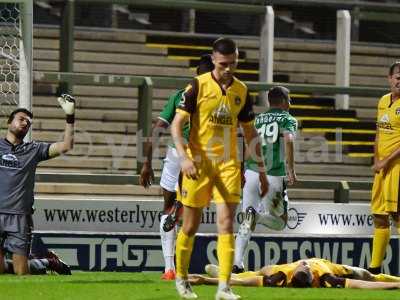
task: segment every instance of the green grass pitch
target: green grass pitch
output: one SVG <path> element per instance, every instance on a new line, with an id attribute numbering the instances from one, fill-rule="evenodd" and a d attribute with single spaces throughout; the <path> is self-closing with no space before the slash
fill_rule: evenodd
<path id="1" fill-rule="evenodd" d="M 63 276 L 51 275 L 18 277 L 14 275 L 0 275 L 0 298 L 7 300 L 27 300 L 36 299 L 45 300 L 49 299 L 60 300 L 68 299 L 123 300 L 135 299 L 146 300 L 159 300 L 179 299 L 175 291 L 174 282 L 165 282 L 160 280 L 160 273 L 129 273 L 107 272 L 74 272 L 72 276 Z M 392 290 L 388 291 L 376 290 L 326 289 L 302 289 L 234 287 L 234 291 L 242 296 L 242 299 L 269 300 L 312 300 L 316 299 L 331 300 L 389 300 L 400 299 L 400 290 Z M 200 299 L 214 299 L 216 286 L 193 286 Z"/>

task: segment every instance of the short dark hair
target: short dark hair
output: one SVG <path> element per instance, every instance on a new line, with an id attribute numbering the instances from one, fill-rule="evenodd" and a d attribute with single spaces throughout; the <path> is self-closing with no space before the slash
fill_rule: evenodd
<path id="1" fill-rule="evenodd" d="M 9 124 L 13 121 L 16 114 L 20 112 L 22 112 L 29 116 L 32 120 L 33 116 L 33 113 L 27 109 L 25 108 L 18 108 L 11 112 L 11 114 L 10 114 L 8 119 L 7 124 Z"/>
<path id="2" fill-rule="evenodd" d="M 224 55 L 227 55 L 235 53 L 237 51 L 237 47 L 235 42 L 232 39 L 228 38 L 220 38 L 216 40 L 215 40 L 213 44 L 213 52 L 218 52 Z"/>
<path id="3" fill-rule="evenodd" d="M 212 61 L 212 58 L 210 54 L 203 54 L 200 58 L 198 65 L 196 69 L 196 73 L 199 75 L 209 72 L 210 72 L 214 69 L 214 65 Z"/>
<path id="4" fill-rule="evenodd" d="M 398 67 L 400 71 L 400 61 L 396 61 L 390 66 L 389 70 L 389 74 L 390 76 L 394 74 L 395 68 Z"/>
<path id="5" fill-rule="evenodd" d="M 272 105 L 279 105 L 283 103 L 285 101 L 290 101 L 290 95 L 289 97 L 290 90 L 282 86 L 275 86 L 268 91 L 268 100 L 271 106 Z"/>
<path id="6" fill-rule="evenodd" d="M 303 288 L 311 287 L 312 285 L 312 276 L 310 271 L 297 271 L 293 276 L 291 281 L 291 285 L 292 287 Z"/>

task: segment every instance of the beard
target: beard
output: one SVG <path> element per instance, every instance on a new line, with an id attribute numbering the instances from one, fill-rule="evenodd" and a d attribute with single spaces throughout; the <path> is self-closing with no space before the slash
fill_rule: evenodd
<path id="1" fill-rule="evenodd" d="M 17 139 L 22 140 L 23 140 L 26 135 L 27 134 L 29 129 L 28 130 L 22 129 L 13 128 L 11 129 L 10 130 L 10 131 Z"/>

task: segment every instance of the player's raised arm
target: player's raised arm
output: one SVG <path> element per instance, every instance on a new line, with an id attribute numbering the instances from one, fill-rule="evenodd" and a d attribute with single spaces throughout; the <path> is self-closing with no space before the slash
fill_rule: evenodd
<path id="1" fill-rule="evenodd" d="M 65 153 L 73 148 L 74 140 L 74 133 L 75 111 L 75 99 L 71 96 L 67 94 L 62 94 L 57 100 L 64 111 L 66 115 L 66 124 L 64 133 L 64 137 L 63 141 L 54 143 L 50 145 L 49 150 L 49 158 L 55 157 L 64 153 Z"/>

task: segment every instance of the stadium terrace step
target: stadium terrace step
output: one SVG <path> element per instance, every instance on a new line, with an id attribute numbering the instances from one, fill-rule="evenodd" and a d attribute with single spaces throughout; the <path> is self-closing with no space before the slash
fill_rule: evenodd
<path id="1" fill-rule="evenodd" d="M 93 62 L 95 63 L 100 62 L 116 64 L 128 64 L 143 65 L 166 66 L 178 66 L 187 68 L 188 63 L 184 61 L 171 60 L 164 56 L 156 55 L 142 54 L 120 53 L 92 52 L 88 51 L 74 51 L 74 61 L 83 63 L 87 62 L 88 63 Z M 33 54 L 35 60 L 52 61 L 58 61 L 59 57 L 59 50 L 36 49 Z"/>
<path id="2" fill-rule="evenodd" d="M 374 121 L 376 120 L 377 112 L 376 108 L 355 108 L 357 115 L 360 120 Z"/>
<path id="3" fill-rule="evenodd" d="M 118 42 L 125 42 L 144 43 L 146 39 L 145 35 L 141 33 L 136 33 L 131 31 L 123 30 L 104 29 L 98 28 L 94 29 L 86 28 L 85 29 L 75 28 L 74 31 L 74 40 L 84 40 L 105 41 L 109 42 L 113 41 Z M 35 26 L 33 29 L 33 34 L 34 38 L 59 38 L 60 34 L 60 30 L 59 26 Z"/>
<path id="4" fill-rule="evenodd" d="M 368 202 L 371 201 L 371 194 L 372 196 L 371 190 L 350 190 L 350 201 L 364 201 Z"/>
<path id="5" fill-rule="evenodd" d="M 93 109 L 82 109 L 76 111 L 76 118 L 85 120 L 118 121 L 133 122 L 137 120 L 137 116 L 138 112 L 135 110 L 123 110 L 117 109 L 113 110 Z M 40 118 L 49 118 L 62 119 L 64 115 L 60 109 L 43 107 L 39 108 L 34 107 L 33 112 L 34 116 Z M 153 117 L 157 117 L 157 112 L 155 112 Z"/>
<path id="6" fill-rule="evenodd" d="M 375 140 L 375 134 L 361 133 L 342 133 L 341 136 L 341 141 L 345 142 L 354 142 L 355 145 L 358 142 L 374 142 Z M 332 141 L 336 141 L 336 135 L 334 134 L 336 133 L 326 133 L 325 136 L 327 140 Z M 337 141 L 337 142 L 341 142 L 339 141 Z"/>
<path id="7" fill-rule="evenodd" d="M 170 59 L 181 60 L 198 60 L 201 55 L 211 53 L 212 49 L 210 46 L 208 49 L 202 49 L 180 48 L 169 48 L 168 46 L 167 51 L 167 55 Z M 245 52 L 241 51 L 239 51 L 239 61 L 243 61 L 245 58 Z"/>
<path id="8" fill-rule="evenodd" d="M 123 134 L 113 133 L 107 134 L 95 132 L 91 132 L 89 135 L 83 132 L 83 133 L 78 132 L 75 136 L 75 144 L 84 144 L 91 145 L 96 144 L 107 145 L 111 144 L 116 145 L 136 145 L 137 140 L 137 136 Z M 58 132 L 48 131 L 33 131 L 33 139 L 41 141 L 49 142 L 56 141 L 62 139 L 62 131 Z"/>
<path id="9" fill-rule="evenodd" d="M 315 129 L 315 131 L 319 131 L 316 129 L 334 129 L 338 128 L 342 130 L 350 129 L 355 131 L 360 130 L 364 130 L 370 132 L 375 132 L 376 126 L 377 125 L 373 122 L 357 122 L 357 124 L 356 129 L 354 123 L 355 122 L 335 121 L 321 121 L 306 120 L 302 121 L 302 126 L 303 130 L 306 129 Z"/>
<path id="10" fill-rule="evenodd" d="M 329 108 L 334 109 L 335 104 L 335 100 L 334 98 L 326 97 L 321 97 L 309 95 L 290 94 L 291 98 L 291 106 L 306 106 L 317 107 L 327 109 Z"/>
<path id="11" fill-rule="evenodd" d="M 333 190 L 323 189 L 302 189 L 290 188 L 289 186 L 288 191 L 288 196 L 291 202 L 292 201 L 297 201 L 302 200 L 304 201 L 313 200 L 328 201 L 333 202 L 334 198 L 334 192 Z"/>
<path id="12" fill-rule="evenodd" d="M 315 175 L 326 176 L 324 175 L 333 176 L 350 176 L 354 177 L 353 180 L 355 180 L 359 177 L 372 176 L 373 172 L 370 166 L 351 165 L 351 168 L 347 165 L 339 164 L 330 164 L 328 168 L 325 164 L 319 163 L 314 164 L 306 163 L 302 163 L 300 164 L 296 164 L 296 172 L 301 175 L 310 175 L 317 176 Z"/>
<path id="13" fill-rule="evenodd" d="M 159 47 L 180 48 L 185 47 L 188 49 L 204 49 L 211 50 L 212 48 L 211 46 L 215 38 L 196 37 L 184 36 L 157 35 L 151 34 L 146 35 L 146 46 Z"/>
<path id="14" fill-rule="evenodd" d="M 98 195 L 123 196 L 162 196 L 162 190 L 160 186 L 152 186 L 148 189 L 143 188 L 142 186 L 136 185 L 110 185 L 92 184 L 84 183 L 80 184 L 76 183 L 43 183 L 39 182 L 35 184 L 35 193 L 40 195 L 47 194 L 70 194 L 89 195 L 94 196 Z"/>
<path id="15" fill-rule="evenodd" d="M 38 182 L 35 186 L 35 191 L 36 197 L 45 197 L 49 195 L 55 196 L 54 200 L 56 201 L 58 196 L 59 197 L 71 196 L 72 200 L 79 196 L 84 197 L 87 199 L 98 199 L 98 197 L 115 197 L 119 200 L 124 196 L 126 201 L 130 199 L 132 200 L 139 196 L 144 199 L 154 200 L 155 197 L 160 200 L 162 199 L 162 191 L 161 187 L 157 185 L 153 186 L 148 189 L 144 189 L 142 186 L 130 184 L 129 185 L 111 184 L 103 185 L 99 184 L 79 183 L 53 183 Z M 290 201 L 308 201 L 312 200 L 327 201 L 332 202 L 334 198 L 334 191 L 326 189 L 310 189 L 288 188 L 288 194 Z M 363 199 L 368 195 L 368 191 L 354 191 L 353 195 L 357 200 L 361 200 L 359 195 L 363 195 Z"/>
<path id="16" fill-rule="evenodd" d="M 374 146 L 372 145 L 349 145 L 348 147 L 347 145 L 347 149 L 350 155 L 351 154 L 356 153 L 365 154 L 369 154 L 372 156 L 373 156 L 374 150 Z"/>
<path id="17" fill-rule="evenodd" d="M 136 135 L 137 131 L 137 123 L 113 122 L 103 122 L 83 120 L 78 120 L 76 123 L 75 129 L 77 132 L 77 134 L 85 132 L 89 133 L 94 132 L 109 134 L 117 133 L 122 134 L 129 134 Z M 34 125 L 34 131 L 58 131 L 63 132 L 65 125 L 65 120 L 55 119 L 49 119 L 35 118 Z"/>
<path id="18" fill-rule="evenodd" d="M 336 164 L 341 163 L 349 166 L 354 165 L 359 165 L 363 166 L 372 164 L 370 157 L 349 157 L 346 153 L 343 148 L 343 152 L 336 154 L 337 153 L 330 152 L 323 154 L 319 153 L 314 155 L 314 152 L 309 152 L 303 151 L 305 152 L 296 151 L 295 156 L 295 160 L 296 164 L 301 163 L 324 163 L 328 169 L 330 164 Z"/>
<path id="19" fill-rule="evenodd" d="M 79 51 L 79 50 L 86 51 L 93 51 L 95 52 L 101 49 L 101 52 L 116 53 L 134 53 L 163 55 L 167 55 L 167 50 L 160 48 L 152 48 L 148 47 L 144 44 L 129 43 L 125 42 L 121 42 L 89 41 L 79 41 L 79 40 L 74 43 L 74 50 Z M 33 41 L 34 51 L 37 49 L 59 49 L 59 39 L 39 38 L 35 38 Z"/>
<path id="20" fill-rule="evenodd" d="M 336 110 L 330 109 L 332 110 L 322 110 L 317 112 L 317 116 L 320 117 L 336 118 L 338 119 L 345 118 L 356 119 L 356 112 L 353 110 Z M 290 113 L 295 117 L 308 116 L 310 115 L 310 110 L 304 109 L 290 109 Z"/>
<path id="21" fill-rule="evenodd" d="M 57 169 L 70 172 L 83 172 L 81 171 L 96 173 L 109 173 L 114 174 L 131 172 L 135 172 L 137 164 L 136 158 L 123 158 L 115 157 L 117 158 L 109 157 L 91 157 L 85 156 L 79 157 L 67 156 L 65 157 L 57 158 L 41 163 L 39 169 L 43 171 L 49 171 Z M 162 164 L 162 160 L 154 160 L 153 165 L 154 170 L 157 171 L 161 170 Z"/>
<path id="22" fill-rule="evenodd" d="M 75 62 L 73 67 L 75 72 L 82 73 L 88 73 L 105 74 L 139 75 L 156 76 L 170 76 L 173 74 L 178 75 L 182 77 L 191 77 L 193 74 L 193 72 L 185 66 L 181 67 L 172 66 L 167 68 L 160 66 L 148 65 L 126 64 L 112 64 L 99 62 L 95 63 L 81 62 Z M 59 71 L 59 63 L 56 61 L 34 61 L 33 67 L 34 71 Z"/>
<path id="23" fill-rule="evenodd" d="M 346 181 L 350 182 L 356 180 L 362 180 L 366 181 L 371 180 L 372 176 L 370 175 L 364 174 L 360 174 L 360 176 L 358 177 L 343 175 L 333 175 L 327 174 L 323 175 L 303 174 L 299 176 L 298 176 L 300 180 L 322 180 L 342 181 Z"/>

